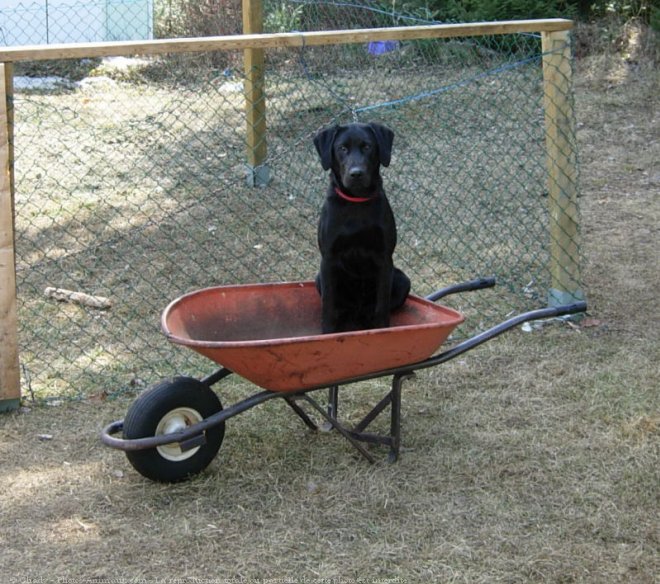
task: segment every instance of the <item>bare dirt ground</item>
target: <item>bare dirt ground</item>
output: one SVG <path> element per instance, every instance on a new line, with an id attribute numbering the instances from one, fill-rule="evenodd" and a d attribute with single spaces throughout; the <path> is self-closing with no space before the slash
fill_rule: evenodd
<path id="1" fill-rule="evenodd" d="M 660 564 L 657 511 L 660 480 L 660 348 L 658 230 L 660 223 L 659 73 L 651 67 L 612 61 L 581 63 L 576 88 L 581 164 L 584 276 L 590 313 L 580 325 L 553 325 L 532 333 L 515 331 L 440 369 L 421 373 L 403 389 L 403 455 L 396 465 L 365 463 L 336 434 L 312 434 L 280 404 L 271 402 L 230 421 L 221 453 L 204 474 L 185 484 L 165 486 L 148 482 L 133 471 L 122 454 L 102 447 L 97 433 L 107 422 L 124 416 L 129 400 L 94 401 L 28 408 L 0 418 L 0 523 L 0 571 L 7 582 L 250 581 L 315 582 L 656 582 Z M 355 390 L 373 396 L 379 389 L 371 384 Z"/>

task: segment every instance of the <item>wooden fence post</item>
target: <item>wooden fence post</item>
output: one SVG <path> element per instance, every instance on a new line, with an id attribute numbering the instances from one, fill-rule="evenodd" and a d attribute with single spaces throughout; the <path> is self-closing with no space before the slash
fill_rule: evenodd
<path id="1" fill-rule="evenodd" d="M 11 63 L 0 63 L 0 412 L 13 410 L 20 406 L 20 379 L 18 349 L 17 305 L 16 294 L 14 230 L 14 213 L 13 196 L 14 192 L 13 171 L 13 141 L 12 137 L 13 125 L 13 68 Z"/>
<path id="2" fill-rule="evenodd" d="M 585 299 L 580 286 L 579 226 L 575 133 L 572 94 L 572 69 L 569 31 L 542 32 L 544 96 L 548 179 L 548 199 L 550 222 L 550 263 L 551 285 L 547 299 L 551 306 L 566 304 Z"/>
<path id="3" fill-rule="evenodd" d="M 265 67 L 265 56 L 263 48 L 249 48 L 244 50 L 244 62 L 245 76 L 244 89 L 246 108 L 246 134 L 247 156 L 247 181 L 250 186 L 265 186 L 269 180 L 269 169 L 265 163 L 267 152 L 266 129 L 266 107 L 264 81 Z M 243 18 L 243 34 L 259 34 L 263 32 L 263 5 L 262 0 L 242 0 Z"/>

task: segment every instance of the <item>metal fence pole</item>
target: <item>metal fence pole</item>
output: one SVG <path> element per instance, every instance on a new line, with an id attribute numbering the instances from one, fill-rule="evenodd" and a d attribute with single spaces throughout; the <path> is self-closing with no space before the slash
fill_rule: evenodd
<path id="1" fill-rule="evenodd" d="M 13 66 L 9 63 L 0 63 L 0 411 L 8 411 L 18 408 L 20 400 L 20 380 L 17 329 L 17 301 L 16 288 L 14 230 L 14 213 L 13 196 L 14 192 L 13 161 L 13 106 L 12 97 L 13 89 L 12 72 Z"/>
<path id="2" fill-rule="evenodd" d="M 549 305 L 555 306 L 585 299 L 580 287 L 579 222 L 577 199 L 577 167 L 575 143 L 574 115 L 572 98 L 572 69 L 569 31 L 542 32 L 544 95 L 548 178 L 548 199 L 550 222 L 550 265 L 551 285 L 548 296 Z"/>
<path id="3" fill-rule="evenodd" d="M 264 50 L 260 48 L 250 48 L 244 50 L 244 64 L 245 74 L 244 89 L 246 109 L 247 179 L 249 186 L 265 186 L 269 180 L 269 168 L 264 164 L 267 153 L 266 128 L 266 106 L 264 86 L 265 60 Z M 263 5 L 262 0 L 243 0 L 242 4 L 243 14 L 243 34 L 259 34 L 263 32 Z"/>

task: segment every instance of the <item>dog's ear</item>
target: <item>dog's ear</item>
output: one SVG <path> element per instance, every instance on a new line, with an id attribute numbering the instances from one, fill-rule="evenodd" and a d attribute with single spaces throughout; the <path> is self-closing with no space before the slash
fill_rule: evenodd
<path id="1" fill-rule="evenodd" d="M 339 126 L 335 125 L 326 128 L 318 132 L 313 139 L 316 149 L 320 158 L 323 169 L 327 171 L 332 167 L 332 149 L 338 128 Z"/>
<path id="2" fill-rule="evenodd" d="M 394 132 L 386 126 L 376 123 L 370 123 L 369 126 L 374 133 L 379 150 L 380 164 L 386 167 L 390 164 L 393 140 L 394 138 Z"/>

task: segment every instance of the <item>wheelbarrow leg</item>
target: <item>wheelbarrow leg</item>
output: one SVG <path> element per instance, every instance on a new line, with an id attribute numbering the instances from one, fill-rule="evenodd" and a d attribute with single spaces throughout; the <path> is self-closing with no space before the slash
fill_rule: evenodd
<path id="1" fill-rule="evenodd" d="M 388 461 L 391 463 L 397 462 L 399 456 L 401 436 L 401 398 L 402 378 L 399 376 L 394 376 L 392 383 L 391 396 L 391 406 L 390 437 L 391 440 Z"/>
<path id="2" fill-rule="evenodd" d="M 326 421 L 319 427 L 295 401 L 303 399 L 309 402 L 309 398 L 305 398 L 304 395 L 296 395 L 284 397 L 286 402 L 310 429 L 315 431 L 320 430 L 327 433 L 336 427 L 329 421 L 331 419 L 337 421 L 338 411 L 338 400 L 339 386 L 335 385 L 328 388 L 328 400 L 325 417 Z"/>
<path id="3" fill-rule="evenodd" d="M 391 401 L 391 413 L 390 432 L 391 440 L 390 451 L 388 461 L 391 463 L 397 462 L 399 456 L 401 439 L 401 395 L 403 382 L 407 379 L 413 377 L 415 374 L 405 374 L 401 375 L 395 375 L 392 382 Z"/>
<path id="4" fill-rule="evenodd" d="M 335 385 L 328 388 L 328 394 L 327 413 L 329 418 L 334 420 L 338 420 L 338 404 L 339 386 Z M 328 432 L 333 429 L 333 425 L 328 421 L 321 426 L 321 431 Z"/>
<path id="5" fill-rule="evenodd" d="M 329 413 L 306 394 L 303 394 L 303 398 L 326 419 L 328 423 L 350 442 L 370 463 L 375 463 L 375 458 L 360 444 L 359 439 L 356 439 L 349 430 L 348 430 L 334 418 L 329 415 Z"/>
<path id="6" fill-rule="evenodd" d="M 284 398 L 286 402 L 309 428 L 313 431 L 317 431 L 319 429 L 315 422 L 307 415 L 307 413 L 295 402 L 303 397 L 299 396 L 288 396 Z"/>
<path id="7" fill-rule="evenodd" d="M 324 408 L 305 392 L 285 397 L 286 402 L 311 429 L 320 429 L 324 431 L 336 430 L 345 438 L 368 460 L 372 463 L 376 460 L 360 443 L 368 443 L 384 445 L 389 447 L 388 461 L 392 463 L 396 462 L 399 456 L 401 439 L 401 401 L 402 385 L 405 380 L 414 376 L 413 372 L 406 371 L 402 373 L 394 374 L 390 391 L 381 400 L 352 430 L 344 426 L 338 419 L 338 398 L 339 386 L 333 386 L 329 388 L 328 404 Z M 365 432 L 366 428 L 390 405 L 390 435 Z M 307 401 L 325 420 L 324 424 L 317 426 L 296 402 L 299 400 Z"/>
<path id="8" fill-rule="evenodd" d="M 414 377 L 414 373 L 408 372 L 400 374 L 393 375 L 392 385 L 391 389 L 388 393 L 350 432 L 353 437 L 357 440 L 389 446 L 390 450 L 387 460 L 391 463 L 397 462 L 399 456 L 401 439 L 401 396 L 403 383 L 406 379 Z M 390 432 L 389 436 L 376 434 L 365 432 L 367 428 L 388 406 L 390 406 Z"/>
<path id="9" fill-rule="evenodd" d="M 337 419 L 338 415 L 338 402 L 339 386 L 335 385 L 329 388 L 328 397 L 328 403 L 327 408 L 328 414 L 332 419 Z"/>

